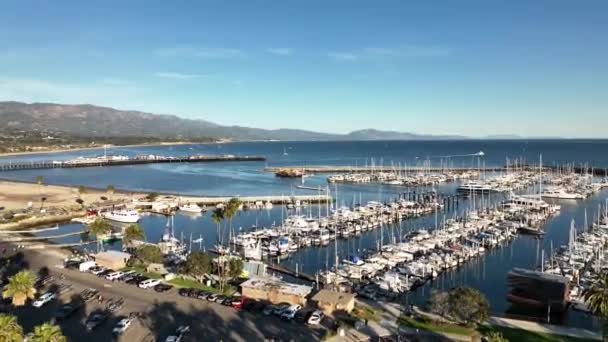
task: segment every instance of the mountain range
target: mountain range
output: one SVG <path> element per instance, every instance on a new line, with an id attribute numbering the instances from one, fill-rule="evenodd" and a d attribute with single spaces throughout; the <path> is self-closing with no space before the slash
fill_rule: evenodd
<path id="1" fill-rule="evenodd" d="M 94 137 L 148 137 L 174 139 L 194 139 L 205 138 L 243 140 L 435 140 L 468 139 L 468 137 L 456 135 L 429 135 L 370 129 L 359 130 L 344 134 L 334 134 L 295 129 L 282 129 L 270 130 L 238 126 L 225 126 L 202 120 L 185 119 L 174 115 L 162 115 L 136 111 L 122 110 L 86 104 L 82 105 L 74 105 L 46 103 L 0 102 L 0 130 L 51 131 L 79 136 Z"/>

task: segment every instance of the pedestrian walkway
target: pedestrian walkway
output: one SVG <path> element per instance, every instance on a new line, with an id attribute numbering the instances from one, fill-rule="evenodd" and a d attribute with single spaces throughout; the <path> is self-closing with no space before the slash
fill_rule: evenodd
<path id="1" fill-rule="evenodd" d="M 584 329 L 564 326 L 553 325 L 521 320 L 498 317 L 492 317 L 486 322 L 490 324 L 507 328 L 519 329 L 541 333 L 556 335 L 560 335 L 585 339 L 602 340 L 602 336 L 601 333 Z"/>

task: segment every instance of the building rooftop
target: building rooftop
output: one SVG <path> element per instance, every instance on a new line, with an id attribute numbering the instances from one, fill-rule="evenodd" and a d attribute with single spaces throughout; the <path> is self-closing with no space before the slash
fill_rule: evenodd
<path id="1" fill-rule="evenodd" d="M 267 277 L 257 277 L 248 280 L 240 285 L 243 288 L 254 289 L 268 291 L 277 291 L 283 293 L 297 295 L 303 297 L 308 295 L 312 291 L 312 287 L 304 285 L 300 285 L 286 282 L 279 279 Z"/>

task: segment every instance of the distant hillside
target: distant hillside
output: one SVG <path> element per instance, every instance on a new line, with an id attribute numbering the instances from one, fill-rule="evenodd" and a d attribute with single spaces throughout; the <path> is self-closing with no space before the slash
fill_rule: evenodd
<path id="1" fill-rule="evenodd" d="M 184 119 L 174 115 L 165 115 L 153 114 L 137 111 L 128 111 L 91 105 L 71 105 L 43 103 L 0 102 L 0 130 L 53 131 L 84 137 L 153 137 L 157 139 L 195 139 L 206 138 L 244 140 L 417 140 L 466 139 L 466 137 L 453 135 L 438 136 L 369 129 L 356 131 L 346 134 L 332 134 L 292 129 L 269 130 L 237 126 L 224 126 L 203 120 Z"/>

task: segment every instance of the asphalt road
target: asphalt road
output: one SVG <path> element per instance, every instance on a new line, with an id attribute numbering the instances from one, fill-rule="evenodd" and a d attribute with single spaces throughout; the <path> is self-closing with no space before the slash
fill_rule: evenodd
<path id="1" fill-rule="evenodd" d="M 192 332 L 181 341 L 261 341 L 273 339 L 284 341 L 311 341 L 320 340 L 324 333 L 322 329 L 313 329 L 303 324 L 292 321 L 283 321 L 276 317 L 238 310 L 218 304 L 179 296 L 175 288 L 165 293 L 160 294 L 151 289 L 143 290 L 134 285 L 108 281 L 91 274 L 62 268 L 62 259 L 60 254 L 55 251 L 24 251 L 24 262 L 21 268 L 27 268 L 34 272 L 44 272 L 45 266 L 55 278 L 55 283 L 71 283 L 74 290 L 64 294 L 41 308 L 34 308 L 30 303 L 20 308 L 4 304 L 1 308 L 16 315 L 25 331 L 31 331 L 34 326 L 49 321 L 58 307 L 76 297 L 84 288 L 96 288 L 104 299 L 104 303 L 99 303 L 97 299 L 86 303 L 85 307 L 65 321 L 59 323 L 69 341 L 164 341 L 166 337 L 172 334 L 178 326 L 185 324 L 190 325 Z M 87 332 L 85 326 L 86 319 L 91 312 L 105 308 L 105 300 L 111 298 L 124 298 L 125 304 L 120 311 L 111 315 L 108 320 L 91 332 Z M 131 312 L 137 312 L 141 315 L 126 332 L 118 337 L 111 335 L 112 329 L 121 316 L 127 315 Z M 60 280 L 61 273 L 65 276 L 65 280 Z"/>

